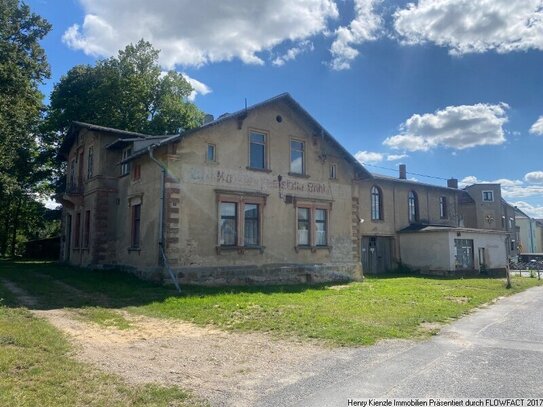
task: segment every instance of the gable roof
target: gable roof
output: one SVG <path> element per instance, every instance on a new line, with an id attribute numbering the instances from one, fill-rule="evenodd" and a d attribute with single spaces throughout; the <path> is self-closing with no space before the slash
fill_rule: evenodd
<path id="1" fill-rule="evenodd" d="M 456 188 L 452 188 L 445 186 L 443 186 L 416 181 L 405 179 L 379 174 L 372 173 L 373 177 L 376 180 L 395 182 L 401 183 L 409 185 L 418 186 L 429 187 L 451 191 L 457 193 L 462 192 Z"/>
<path id="2" fill-rule="evenodd" d="M 324 137 L 338 150 L 342 153 L 344 159 L 354 166 L 364 177 L 373 178 L 372 174 L 364 168 L 362 164 L 337 141 L 325 128 L 302 107 L 289 93 L 283 93 L 281 94 L 233 113 L 225 114 L 210 122 L 193 129 L 185 131 L 179 134 L 170 136 L 155 144 L 155 148 L 182 140 L 204 129 L 215 126 L 229 120 L 244 120 L 251 111 L 279 102 L 284 102 L 307 121 L 315 130 L 318 134 Z M 148 149 L 144 149 L 135 152 L 124 161 L 129 161 L 146 153 Z"/>
<path id="3" fill-rule="evenodd" d="M 70 126 L 62 142 L 58 153 L 59 157 L 66 159 L 69 151 L 80 129 L 85 129 L 118 135 L 120 139 L 134 138 L 138 139 L 147 138 L 152 136 L 140 133 L 122 130 L 98 125 L 78 121 L 74 121 Z"/>

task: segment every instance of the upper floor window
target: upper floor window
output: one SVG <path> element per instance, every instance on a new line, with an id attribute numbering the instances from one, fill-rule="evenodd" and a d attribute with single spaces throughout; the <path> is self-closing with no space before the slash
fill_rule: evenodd
<path id="1" fill-rule="evenodd" d="M 440 218 L 442 219 L 446 219 L 448 216 L 447 203 L 447 199 L 445 196 L 441 196 L 440 199 Z"/>
<path id="2" fill-rule="evenodd" d="M 141 178 L 141 164 L 137 163 L 135 163 L 134 168 L 133 166 L 132 177 L 133 181 L 137 181 L 138 180 Z"/>
<path id="3" fill-rule="evenodd" d="M 483 202 L 493 202 L 494 200 L 493 191 L 482 191 L 482 198 Z"/>
<path id="4" fill-rule="evenodd" d="M 330 164 L 329 171 L 329 178 L 332 179 L 337 179 L 337 165 L 335 164 Z"/>
<path id="5" fill-rule="evenodd" d="M 410 191 L 408 195 L 408 218 L 410 223 L 418 222 L 419 218 L 418 199 L 416 192 L 412 191 Z"/>
<path id="6" fill-rule="evenodd" d="M 90 179 L 93 175 L 93 148 L 91 145 L 88 150 L 87 170 L 87 179 Z"/>
<path id="7" fill-rule="evenodd" d="M 301 141 L 291 140 L 290 145 L 290 172 L 296 174 L 305 174 L 305 159 L 304 155 L 305 151 L 305 143 Z"/>
<path id="8" fill-rule="evenodd" d="M 126 162 L 126 163 L 121 164 L 121 175 L 125 175 L 129 174 L 130 170 L 130 163 Z M 127 147 L 129 148 L 125 148 L 122 152 L 122 159 L 123 161 L 132 155 L 132 151 L 131 147 Z"/>
<path id="9" fill-rule="evenodd" d="M 211 162 L 215 162 L 216 160 L 216 146 L 213 144 L 208 144 L 207 146 L 207 150 L 206 161 Z"/>
<path id="10" fill-rule="evenodd" d="M 371 189 L 371 220 L 383 220 L 382 207 L 382 193 L 379 187 L 373 186 Z"/>
<path id="11" fill-rule="evenodd" d="M 69 178 L 68 182 L 68 186 L 69 188 L 73 188 L 75 185 L 75 166 L 76 162 L 75 158 L 71 160 L 70 167 Z"/>
<path id="12" fill-rule="evenodd" d="M 257 169 L 267 169 L 266 154 L 266 135 L 262 133 L 252 132 L 250 134 L 249 166 L 250 168 Z"/>

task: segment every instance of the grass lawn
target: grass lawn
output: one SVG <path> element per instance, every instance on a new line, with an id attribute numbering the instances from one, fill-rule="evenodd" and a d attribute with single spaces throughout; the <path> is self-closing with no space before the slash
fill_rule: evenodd
<path id="1" fill-rule="evenodd" d="M 128 384 L 115 375 L 102 373 L 93 368 L 70 357 L 71 348 L 63 334 L 43 319 L 34 316 L 28 309 L 16 307 L 16 298 L 0 284 L 0 297 L 3 303 L 0 307 L 0 406 L 172 406 L 194 406 L 203 404 L 178 387 L 166 387 L 152 384 L 135 386 Z M 107 313 L 114 312 L 107 309 L 83 308 L 81 312 L 100 323 L 124 328 L 124 324 Z M 25 277 L 32 280 L 32 271 L 26 271 L 26 265 L 18 265 L 13 268 L 11 264 L 0 261 L 0 278 L 9 278 L 15 282 L 14 270 L 20 270 L 19 282 Z M 35 281 L 28 285 L 35 287 Z M 26 285 L 20 284 L 26 289 Z"/>
<path id="2" fill-rule="evenodd" d="M 419 337 L 432 334 L 432 330 L 420 329 L 423 323 L 446 322 L 498 297 L 515 293 L 539 284 L 536 278 L 513 278 L 513 289 L 507 290 L 503 279 L 453 279 L 407 276 L 369 277 L 363 282 L 339 286 L 324 285 L 314 286 L 291 286 L 212 288 L 184 287 L 183 295 L 178 295 L 173 289 L 142 281 L 128 275 L 111 271 L 91 271 L 48 263 L 14 263 L 0 262 L 0 276 L 10 279 L 39 299 L 41 308 L 73 307 L 81 309 L 80 316 L 100 324 L 128 328 L 127 322 L 111 310 L 122 308 L 131 312 L 163 318 L 175 318 L 193 322 L 200 325 L 215 325 L 228 330 L 268 332 L 280 337 L 293 337 L 317 339 L 333 345 L 368 345 L 381 339 Z M 77 296 L 66 291 L 65 283 L 85 294 Z"/>

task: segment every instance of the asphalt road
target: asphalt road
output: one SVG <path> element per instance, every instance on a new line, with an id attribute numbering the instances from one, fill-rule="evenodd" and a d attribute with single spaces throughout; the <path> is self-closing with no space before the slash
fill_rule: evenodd
<path id="1" fill-rule="evenodd" d="M 258 402 L 258 406 L 347 406 L 347 399 L 378 398 L 413 398 L 524 397 L 543 397 L 543 287 L 538 287 L 501 300 L 451 324 L 430 340 L 421 342 L 413 341 L 386 341 L 371 347 L 355 349 L 341 357 L 314 362 L 319 366 L 310 367 L 314 374 L 266 396 Z"/>

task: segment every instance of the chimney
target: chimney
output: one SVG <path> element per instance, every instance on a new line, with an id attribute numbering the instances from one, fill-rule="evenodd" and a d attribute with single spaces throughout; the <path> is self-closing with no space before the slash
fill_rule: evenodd
<path id="1" fill-rule="evenodd" d="M 458 179 L 454 178 L 451 178 L 447 180 L 447 187 L 450 188 L 458 189 Z"/>
<path id="2" fill-rule="evenodd" d="M 406 179 L 406 165 L 404 164 L 400 164 L 399 167 L 399 179 Z"/>
<path id="3" fill-rule="evenodd" d="M 203 124 L 207 124 L 214 121 L 214 116 L 211 114 L 206 114 L 204 117 Z"/>

